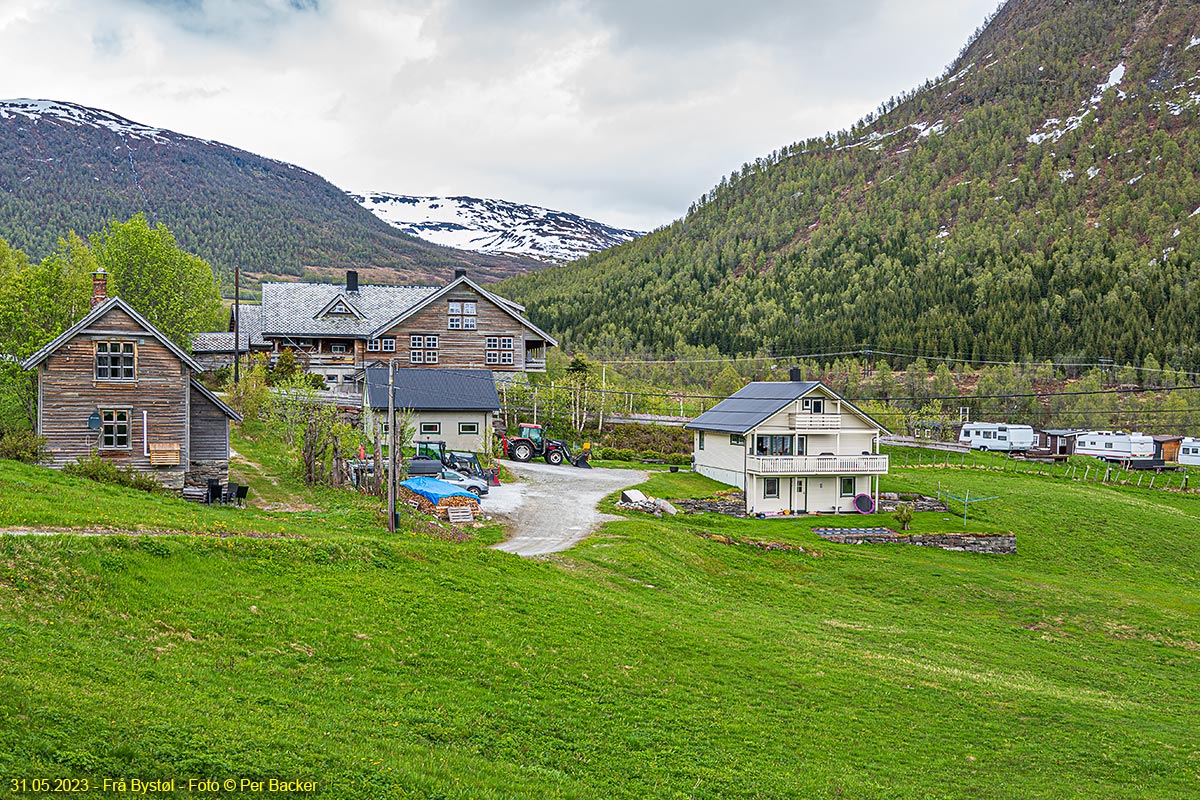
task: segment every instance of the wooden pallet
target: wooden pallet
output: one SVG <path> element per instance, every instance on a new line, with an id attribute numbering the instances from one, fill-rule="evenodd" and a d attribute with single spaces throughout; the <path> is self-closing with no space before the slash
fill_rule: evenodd
<path id="1" fill-rule="evenodd" d="M 449 521 L 457 523 L 468 522 L 473 522 L 475 518 L 473 509 L 466 506 L 452 506 L 447 509 Z"/>

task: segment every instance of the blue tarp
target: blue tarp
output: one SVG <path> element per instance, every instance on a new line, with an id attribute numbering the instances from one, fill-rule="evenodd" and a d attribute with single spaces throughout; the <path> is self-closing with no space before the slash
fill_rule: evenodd
<path id="1" fill-rule="evenodd" d="M 458 488 L 452 484 L 434 478 L 424 477 L 415 477 L 401 482 L 400 485 L 436 504 L 440 499 L 455 496 L 461 496 L 478 501 L 477 497 L 473 494 Z"/>

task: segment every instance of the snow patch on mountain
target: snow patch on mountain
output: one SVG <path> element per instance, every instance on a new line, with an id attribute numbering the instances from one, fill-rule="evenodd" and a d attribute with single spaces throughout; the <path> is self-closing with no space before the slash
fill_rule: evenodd
<path id="1" fill-rule="evenodd" d="M 369 192 L 364 194 L 349 193 L 352 198 L 381 219 L 404 232 L 439 245 L 492 254 L 526 256 L 550 262 L 572 261 L 593 252 L 615 246 L 641 236 L 644 232 L 615 228 L 574 214 L 500 200 L 462 196 L 448 197 L 407 196 L 381 192 Z"/>
<path id="2" fill-rule="evenodd" d="M 1079 127 L 1089 115 L 1098 108 L 1102 101 L 1105 92 L 1120 85 L 1126 73 L 1126 65 L 1122 62 L 1111 70 L 1106 81 L 1097 85 L 1095 92 L 1080 108 L 1078 113 L 1069 117 L 1064 121 L 1057 118 L 1048 118 L 1039 130 L 1026 137 L 1028 143 L 1038 145 L 1048 140 L 1057 141 L 1067 133 Z M 1119 99 L 1125 99 L 1126 94 L 1118 88 L 1117 95 Z"/>
<path id="3" fill-rule="evenodd" d="M 147 139 L 160 143 L 166 143 L 169 132 L 159 128 L 137 123 L 109 112 L 69 103 L 48 100 L 26 99 L 0 100 L 0 119 L 23 117 L 33 122 L 47 120 L 110 130 L 122 136 Z"/>

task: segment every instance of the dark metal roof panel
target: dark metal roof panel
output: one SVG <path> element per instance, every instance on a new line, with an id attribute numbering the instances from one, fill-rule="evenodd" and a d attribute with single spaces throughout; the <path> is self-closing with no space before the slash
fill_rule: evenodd
<path id="1" fill-rule="evenodd" d="M 702 430 L 744 434 L 787 406 L 791 402 L 809 393 L 820 384 L 816 382 L 752 382 L 684 426 L 690 430 Z"/>
<path id="2" fill-rule="evenodd" d="M 417 411 L 494 411 L 501 407 L 492 372 L 487 370 L 422 368 L 396 368 L 394 379 L 395 406 L 399 409 L 411 409 Z M 388 409 L 388 367 L 368 367 L 366 374 L 367 401 L 373 410 Z"/>

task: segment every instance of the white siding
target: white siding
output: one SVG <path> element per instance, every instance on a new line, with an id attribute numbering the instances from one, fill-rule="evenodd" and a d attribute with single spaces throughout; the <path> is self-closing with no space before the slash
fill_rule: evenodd
<path id="1" fill-rule="evenodd" d="M 744 488 L 744 474 L 746 451 L 745 445 L 732 445 L 730 434 L 710 431 L 703 432 L 704 438 L 704 450 L 700 449 L 700 431 L 694 431 L 693 436 L 695 467 L 697 472 L 718 481 L 739 488 Z"/>

